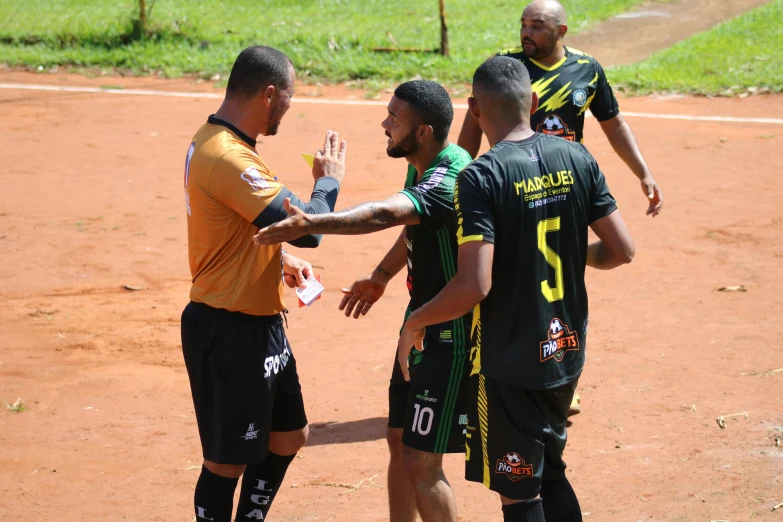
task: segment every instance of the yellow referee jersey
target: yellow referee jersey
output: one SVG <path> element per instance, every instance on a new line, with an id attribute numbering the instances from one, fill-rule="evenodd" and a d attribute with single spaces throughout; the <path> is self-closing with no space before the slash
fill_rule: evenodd
<path id="1" fill-rule="evenodd" d="M 281 259 L 281 245 L 257 246 L 251 240 L 257 229 L 253 222 L 275 198 L 283 187 L 255 151 L 255 141 L 213 117 L 195 134 L 187 154 L 184 176 L 188 231 L 188 251 L 192 282 L 190 299 L 213 307 L 257 316 L 278 314 L 285 308 L 282 298 Z"/>

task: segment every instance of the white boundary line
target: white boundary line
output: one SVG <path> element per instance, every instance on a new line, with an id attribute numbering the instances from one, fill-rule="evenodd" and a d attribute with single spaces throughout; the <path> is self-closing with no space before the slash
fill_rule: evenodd
<path id="1" fill-rule="evenodd" d="M 215 93 L 199 93 L 153 90 L 129 89 L 119 89 L 88 87 L 59 86 L 27 84 L 0 83 L 0 89 L 13 90 L 25 90 L 103 94 L 126 95 L 213 99 L 222 99 L 224 95 Z M 720 116 L 699 116 L 691 115 L 627 112 L 623 111 L 621 115 L 631 117 L 673 120 L 718 122 L 741 123 L 770 124 L 783 125 L 783 119 L 775 118 L 751 118 Z M 378 106 L 385 107 L 388 103 L 384 101 L 362 100 L 341 100 L 318 98 L 297 97 L 293 99 L 297 103 L 304 103 L 328 105 Z M 467 104 L 453 104 L 456 109 L 467 109 Z"/>

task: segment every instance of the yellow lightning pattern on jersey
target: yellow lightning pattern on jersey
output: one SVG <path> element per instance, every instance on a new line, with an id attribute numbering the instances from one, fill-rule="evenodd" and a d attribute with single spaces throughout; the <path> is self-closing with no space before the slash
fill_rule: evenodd
<path id="1" fill-rule="evenodd" d="M 594 98 L 597 91 L 594 91 L 592 95 L 588 98 L 585 104 L 582 108 L 577 115 L 578 116 L 584 115 L 586 111 L 589 107 Z M 598 78 L 598 74 L 597 72 L 595 76 L 593 79 L 588 85 L 592 85 L 597 82 Z"/>
<path id="2" fill-rule="evenodd" d="M 551 90 L 547 88 L 553 81 L 559 77 L 559 73 L 550 78 L 546 79 L 542 78 L 538 80 L 531 85 L 532 91 L 536 93 L 541 101 L 546 94 Z"/>
<path id="3" fill-rule="evenodd" d="M 548 98 L 545 102 L 541 103 L 538 110 L 550 111 L 554 111 L 566 105 L 568 101 L 571 91 L 569 88 L 572 82 L 569 82 Z"/>

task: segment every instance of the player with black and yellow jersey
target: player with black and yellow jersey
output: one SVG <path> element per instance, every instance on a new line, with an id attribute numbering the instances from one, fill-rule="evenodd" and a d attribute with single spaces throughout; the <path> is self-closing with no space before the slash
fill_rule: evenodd
<path id="1" fill-rule="evenodd" d="M 556 0 L 535 0 L 524 9 L 521 19 L 520 47 L 500 52 L 497 56 L 509 56 L 523 63 L 530 74 L 533 90 L 539 97 L 539 107 L 531 117 L 532 130 L 582 143 L 585 113 L 589 109 L 596 118 L 615 151 L 640 181 L 642 189 L 648 200 L 647 214 L 657 216 L 662 207 L 662 193 L 642 155 L 631 129 L 620 113 L 619 107 L 603 69 L 595 58 L 564 45 L 563 39 L 568 31 L 566 9 Z M 475 157 L 479 153 L 482 131 L 468 111 L 457 143 Z"/>
<path id="2" fill-rule="evenodd" d="M 567 412 L 585 360 L 588 307 L 584 276 L 586 266 L 607 270 L 631 261 L 634 254 L 633 243 L 595 160 L 581 144 L 533 132 L 529 116 L 538 107 L 528 72 L 519 61 L 506 57 L 493 57 L 479 67 L 474 76 L 470 110 L 493 147 L 463 170 L 457 181 L 455 204 L 458 216 L 458 269 L 455 278 L 433 299 L 410 315 L 398 342 L 398 358 L 403 365 L 413 343 L 420 348 L 426 327 L 460 316 L 474 308 L 471 352 L 473 363 L 469 396 L 466 450 L 466 479 L 481 483 L 500 494 L 505 522 L 581 521 L 579 502 L 567 479 L 562 454 L 566 441 Z M 600 241 L 588 244 L 588 227 L 595 232 Z"/>
<path id="3" fill-rule="evenodd" d="M 190 300 L 182 315 L 182 343 L 205 461 L 194 494 L 196 521 L 230 522 L 238 476 L 244 476 L 235 520 L 264 520 L 291 460 L 307 439 L 307 421 L 293 353 L 283 330 L 282 280 L 292 287 L 302 283 L 313 271 L 308 263 L 283 252 L 279 243 L 258 248 L 251 240 L 257 230 L 287 217 L 283 202 L 289 200 L 310 214 L 333 211 L 345 168 L 346 142 L 340 143 L 337 133 L 327 132 L 323 150 L 317 152 L 312 170 L 315 181 L 310 201 L 304 204 L 282 184 L 256 152 L 257 135 L 274 136 L 294 94 L 295 73 L 288 56 L 272 48 L 255 46 L 242 51 L 233 66 L 222 105 L 195 134 L 186 156 L 184 186 L 188 227 L 188 250 L 192 281 Z M 290 243 L 298 247 L 316 247 L 321 236 L 308 235 Z"/>
<path id="4" fill-rule="evenodd" d="M 552 66 L 547 66 L 526 55 L 524 46 L 499 52 L 497 56 L 507 56 L 518 60 L 525 64 L 531 76 L 532 89 L 539 95 L 540 104 L 535 114 L 531 116 L 532 129 L 537 132 L 583 143 L 583 136 L 585 113 L 589 109 L 600 123 L 609 120 L 619 115 L 619 107 L 602 67 L 593 57 L 586 55 L 580 51 L 563 46 L 564 56 Z"/>

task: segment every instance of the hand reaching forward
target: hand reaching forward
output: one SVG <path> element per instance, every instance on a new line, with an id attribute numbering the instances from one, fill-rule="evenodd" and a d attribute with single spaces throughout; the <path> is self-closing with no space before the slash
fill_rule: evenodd
<path id="1" fill-rule="evenodd" d="M 344 296 L 339 305 L 339 310 L 345 310 L 345 316 L 350 317 L 352 313 L 355 319 L 367 314 L 375 302 L 380 299 L 385 291 L 388 281 L 382 281 L 372 275 L 368 275 L 355 281 L 350 287 L 342 289 Z"/>
<path id="2" fill-rule="evenodd" d="M 269 245 L 292 241 L 309 233 L 308 228 L 310 224 L 307 214 L 299 208 L 291 204 L 290 198 L 285 198 L 284 203 L 284 207 L 289 217 L 283 220 L 268 226 L 258 231 L 253 240 L 256 245 Z"/>

